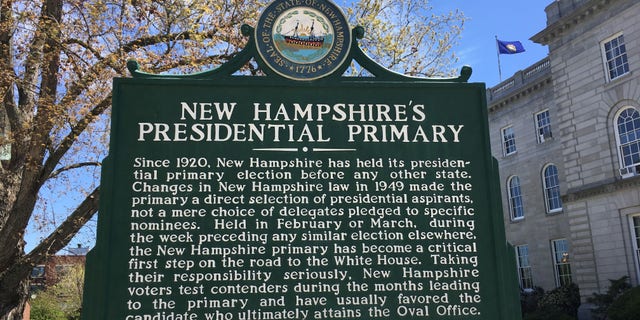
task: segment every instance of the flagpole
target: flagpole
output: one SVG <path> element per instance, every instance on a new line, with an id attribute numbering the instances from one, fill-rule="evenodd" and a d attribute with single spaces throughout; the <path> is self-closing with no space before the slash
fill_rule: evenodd
<path id="1" fill-rule="evenodd" d="M 499 48 L 497 34 L 495 37 L 496 48 L 498 64 L 499 74 L 499 82 L 502 82 L 501 70 L 500 57 L 500 52 Z"/>

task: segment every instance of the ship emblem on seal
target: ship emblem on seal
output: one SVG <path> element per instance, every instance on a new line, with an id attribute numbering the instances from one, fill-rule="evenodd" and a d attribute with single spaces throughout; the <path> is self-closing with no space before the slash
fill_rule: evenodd
<path id="1" fill-rule="evenodd" d="M 262 59 L 271 70 L 284 77 L 296 80 L 314 80 L 329 75 L 339 68 L 348 55 L 351 43 L 351 35 L 348 24 L 341 10 L 330 1 L 322 0 L 275 0 L 262 13 L 259 18 L 255 36 L 258 51 Z"/>

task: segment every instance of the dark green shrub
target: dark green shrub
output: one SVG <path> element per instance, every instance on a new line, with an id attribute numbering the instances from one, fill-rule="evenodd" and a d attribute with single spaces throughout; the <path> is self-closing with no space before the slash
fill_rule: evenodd
<path id="1" fill-rule="evenodd" d="M 545 307 L 530 313 L 528 313 L 523 316 L 523 320 L 552 320 L 550 319 L 557 320 L 575 320 L 576 318 L 569 315 L 565 314 L 560 310 L 552 307 Z"/>
<path id="2" fill-rule="evenodd" d="M 610 305 L 608 309 L 607 314 L 610 320 L 637 320 L 640 316 L 640 287 L 635 287 L 635 288 L 627 290 L 622 294 L 614 301 Z"/>
<path id="3" fill-rule="evenodd" d="M 555 289 L 545 293 L 543 289 L 536 287 L 532 292 L 521 292 L 521 306 L 523 314 L 523 320 L 574 320 L 577 316 L 577 310 L 580 305 L 580 298 L 578 286 L 574 284 L 570 284 Z"/>
<path id="4" fill-rule="evenodd" d="M 544 294 L 538 301 L 538 306 L 540 310 L 548 310 L 557 311 L 570 317 L 575 319 L 577 316 L 577 311 L 580 304 L 580 296 L 578 286 L 572 283 L 557 288 Z M 556 319 L 552 317 L 546 319 Z"/>
<path id="5" fill-rule="evenodd" d="M 527 290 L 529 291 L 521 290 L 520 292 L 520 296 L 521 310 L 523 315 L 526 314 L 535 312 L 538 307 L 538 303 L 539 299 L 543 296 L 544 290 L 540 287 L 534 287 L 533 290 Z"/>
<path id="6" fill-rule="evenodd" d="M 588 302 L 594 304 L 596 307 L 592 312 L 594 316 L 598 319 L 604 319 L 611 304 L 620 296 L 626 291 L 632 288 L 628 281 L 629 280 L 629 276 L 624 276 L 620 278 L 615 280 L 609 279 L 610 285 L 606 293 L 602 294 L 596 293 L 593 294 L 593 297 L 587 299 Z"/>

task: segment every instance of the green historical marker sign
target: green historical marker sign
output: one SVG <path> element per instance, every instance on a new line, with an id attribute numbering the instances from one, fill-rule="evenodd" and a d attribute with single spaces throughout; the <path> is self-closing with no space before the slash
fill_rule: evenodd
<path id="1" fill-rule="evenodd" d="M 226 65 L 208 72 L 184 76 L 147 75 L 130 62 L 133 78 L 114 79 L 111 147 L 104 162 L 97 244 L 88 257 L 83 319 L 170 320 L 201 319 L 261 320 L 266 319 L 519 319 L 518 297 L 512 248 L 505 243 L 495 163 L 490 155 L 484 84 L 466 83 L 471 70 L 465 69 L 459 78 L 438 80 L 410 78 L 384 70 L 365 56 L 352 38 L 362 35 L 359 27 L 347 34 L 344 18 L 332 2 L 318 1 L 275 1 L 264 11 L 255 30 L 244 25 L 243 32 L 252 38 L 246 49 Z M 263 77 L 233 76 L 234 71 L 253 57 L 268 75 Z M 373 73 L 374 77 L 352 78 L 340 76 L 353 59 Z M 292 27 L 296 34 L 285 33 Z"/>

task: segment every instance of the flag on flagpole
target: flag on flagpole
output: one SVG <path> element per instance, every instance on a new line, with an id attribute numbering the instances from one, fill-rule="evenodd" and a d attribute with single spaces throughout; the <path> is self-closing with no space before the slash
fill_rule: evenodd
<path id="1" fill-rule="evenodd" d="M 497 40 L 496 38 L 498 46 L 498 50 L 500 54 L 514 54 L 524 52 L 525 50 L 521 42 L 517 41 L 507 41 Z"/>

